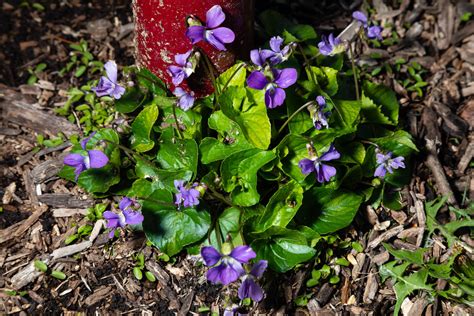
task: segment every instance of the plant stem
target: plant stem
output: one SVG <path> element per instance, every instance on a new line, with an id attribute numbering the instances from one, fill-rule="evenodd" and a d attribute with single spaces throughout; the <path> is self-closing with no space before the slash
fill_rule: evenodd
<path id="1" fill-rule="evenodd" d="M 245 64 L 243 63 L 241 63 L 234 72 L 229 78 L 225 84 L 221 92 L 225 91 L 228 86 L 233 78 L 237 73 Z"/>
<path id="2" fill-rule="evenodd" d="M 214 74 L 212 64 L 205 52 L 200 49 L 199 50 L 204 61 L 204 65 L 209 75 L 213 85 L 215 91 L 216 97 L 215 99 L 217 99 L 217 97 L 220 93 L 220 89 L 219 91 L 216 81 L 216 78 Z"/>
<path id="3" fill-rule="evenodd" d="M 358 77 L 355 64 L 354 55 L 354 54 L 351 43 L 349 41 L 348 45 L 349 47 L 350 57 L 352 68 L 354 80 L 356 96 L 356 100 L 359 101 L 360 101 L 359 87 L 358 81 Z"/>
<path id="4" fill-rule="evenodd" d="M 180 139 L 183 139 L 183 135 L 182 134 L 179 126 L 179 122 L 176 114 L 176 103 L 174 103 L 173 106 L 173 114 L 176 124 L 176 129 L 178 133 Z"/>
<path id="5" fill-rule="evenodd" d="M 313 101 L 309 101 L 295 111 L 284 123 L 280 128 L 277 133 L 277 136 L 281 133 L 288 123 L 300 112 L 304 109 L 308 107 L 310 105 L 314 103 Z"/>
<path id="6" fill-rule="evenodd" d="M 310 74 L 311 79 L 316 86 L 318 86 L 318 83 L 311 68 L 309 61 L 301 45 L 298 43 L 297 45 L 303 57 L 305 63 L 304 64 L 305 67 L 307 67 Z"/>

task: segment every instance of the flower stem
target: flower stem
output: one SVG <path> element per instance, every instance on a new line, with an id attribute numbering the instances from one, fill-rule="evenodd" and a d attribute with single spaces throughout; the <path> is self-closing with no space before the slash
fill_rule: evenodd
<path id="1" fill-rule="evenodd" d="M 205 52 L 200 49 L 199 50 L 204 61 L 204 65 L 210 77 L 216 95 L 216 99 L 219 94 L 220 94 L 220 90 L 218 88 L 215 75 L 213 71 L 213 67 L 211 62 L 209 58 Z"/>
<path id="2" fill-rule="evenodd" d="M 176 112 L 176 103 L 174 103 L 173 106 L 173 114 L 176 124 L 176 129 L 178 133 L 180 139 L 183 139 L 183 136 L 179 126 L 179 123 Z"/>
<path id="3" fill-rule="evenodd" d="M 221 92 L 225 91 L 228 86 L 233 78 L 240 70 L 245 64 L 243 63 L 241 63 L 234 72 L 229 78 L 225 84 Z"/>
<path id="4" fill-rule="evenodd" d="M 350 57 L 352 68 L 354 80 L 356 96 L 356 100 L 359 101 L 360 101 L 360 95 L 359 90 L 358 77 L 355 64 L 354 54 L 352 46 L 350 42 L 348 44 L 349 47 Z"/>
<path id="5" fill-rule="evenodd" d="M 300 112 L 304 109 L 308 107 L 310 105 L 314 103 L 313 101 L 309 101 L 295 111 L 284 123 L 280 128 L 277 133 L 277 136 L 281 133 L 288 123 Z"/>
<path id="6" fill-rule="evenodd" d="M 311 79 L 315 85 L 316 86 L 318 86 L 318 83 L 311 68 L 311 66 L 307 57 L 301 45 L 298 43 L 297 45 L 299 49 L 301 54 L 302 54 L 304 61 L 304 66 L 307 67 L 310 74 Z"/>

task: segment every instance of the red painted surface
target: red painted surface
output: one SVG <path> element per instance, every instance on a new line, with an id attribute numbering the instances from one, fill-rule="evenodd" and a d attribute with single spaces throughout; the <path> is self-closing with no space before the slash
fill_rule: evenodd
<path id="1" fill-rule="evenodd" d="M 190 15 L 195 15 L 203 22 L 205 22 L 205 15 L 208 9 L 217 4 L 221 6 L 226 16 L 226 20 L 221 26 L 229 27 L 234 31 L 236 38 L 232 44 L 227 44 L 227 51 L 221 52 L 203 41 L 197 44 L 210 58 L 217 72 L 221 73 L 233 64 L 236 59 L 248 59 L 248 51 L 252 43 L 253 15 L 253 0 L 133 0 L 135 19 L 137 61 L 140 66 L 146 67 L 172 87 L 171 78 L 166 70 L 169 65 L 174 64 L 174 55 L 178 53 L 184 53 L 191 49 L 192 45 L 186 35 L 186 18 Z M 191 88 L 199 97 L 212 92 L 212 86 L 202 64 L 197 71 L 182 86 Z"/>

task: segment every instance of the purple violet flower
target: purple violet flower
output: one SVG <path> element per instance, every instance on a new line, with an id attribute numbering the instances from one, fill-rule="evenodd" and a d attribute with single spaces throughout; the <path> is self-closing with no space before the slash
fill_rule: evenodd
<path id="1" fill-rule="evenodd" d="M 392 154 L 393 153 L 389 152 L 386 154 L 378 152 L 376 154 L 376 161 L 378 165 L 375 171 L 374 176 L 377 177 L 384 178 L 387 172 L 391 174 L 393 173 L 393 169 L 404 168 L 405 168 L 404 159 L 404 157 L 400 156 L 392 159 Z"/>
<path id="2" fill-rule="evenodd" d="M 308 144 L 307 146 L 310 158 L 305 158 L 299 161 L 298 165 L 301 169 L 302 172 L 305 176 L 315 171 L 316 175 L 316 178 L 319 183 L 329 182 L 332 177 L 336 175 L 336 168 L 322 163 L 323 162 L 334 160 L 340 158 L 340 153 L 335 149 L 333 144 L 331 144 L 328 150 L 323 154 L 319 157 L 317 157 L 312 146 Z"/>
<path id="3" fill-rule="evenodd" d="M 318 46 L 320 53 L 326 56 L 331 56 L 336 54 L 342 52 L 343 48 L 343 46 L 339 38 L 335 38 L 333 34 L 332 33 L 327 37 L 323 35 L 321 38 L 321 42 L 318 43 Z"/>
<path id="4" fill-rule="evenodd" d="M 253 301 L 258 302 L 262 300 L 263 296 L 263 291 L 261 287 L 255 282 L 257 278 L 261 277 L 267 267 L 268 263 L 266 260 L 261 260 L 254 265 L 249 273 L 243 277 L 242 283 L 238 291 L 238 295 L 241 300 L 247 298 L 251 298 Z"/>
<path id="5" fill-rule="evenodd" d="M 194 72 L 195 66 L 190 60 L 191 53 L 194 52 L 191 50 L 183 54 L 175 54 L 175 61 L 178 66 L 172 65 L 168 67 L 168 74 L 172 77 L 172 81 L 174 85 L 178 85 L 182 83 L 186 79 Z"/>
<path id="6" fill-rule="evenodd" d="M 189 27 L 186 32 L 186 36 L 191 40 L 192 44 L 195 44 L 201 41 L 206 41 L 217 49 L 221 51 L 227 50 L 224 44 L 231 43 L 235 40 L 235 36 L 234 32 L 230 29 L 226 27 L 218 27 L 224 22 L 225 18 L 225 14 L 222 9 L 220 5 L 215 5 L 209 9 L 206 14 L 206 25 L 193 25 Z"/>
<path id="7" fill-rule="evenodd" d="M 272 51 L 265 49 L 255 49 L 250 51 L 250 58 L 255 65 L 261 67 L 263 67 L 265 64 L 267 60 L 273 53 Z"/>
<path id="8" fill-rule="evenodd" d="M 284 41 L 280 36 L 276 36 L 271 38 L 269 43 L 270 45 L 271 51 L 269 51 L 270 57 L 269 55 L 269 60 L 271 65 L 276 65 L 282 62 L 287 60 L 290 56 L 292 52 L 293 44 L 286 45 L 282 50 L 281 47 Z"/>
<path id="9" fill-rule="evenodd" d="M 246 272 L 241 264 L 247 264 L 252 259 L 256 257 L 256 253 L 248 246 L 239 246 L 235 248 L 227 255 L 221 254 L 213 246 L 206 246 L 201 249 L 201 255 L 206 266 L 213 267 L 207 271 L 207 280 L 215 284 L 219 283 L 226 285 L 235 281 Z"/>
<path id="10" fill-rule="evenodd" d="M 185 186 L 185 181 L 181 180 L 175 180 L 174 185 L 178 193 L 175 194 L 175 204 L 179 207 L 182 203 L 184 207 L 190 207 L 195 206 L 199 204 L 199 198 L 201 194 L 196 188 L 198 185 L 198 183 L 195 183 L 191 186 Z"/>
<path id="11" fill-rule="evenodd" d="M 316 101 L 318 105 L 318 107 L 316 108 L 312 106 L 309 107 L 311 117 L 312 117 L 314 127 L 318 130 L 322 129 L 322 127 L 328 128 L 328 122 L 327 120 L 330 115 L 330 112 L 325 112 L 326 106 L 326 102 L 323 96 L 316 96 Z"/>
<path id="12" fill-rule="evenodd" d="M 194 104 L 195 99 L 195 95 L 193 91 L 189 93 L 180 87 L 176 87 L 173 93 L 178 99 L 177 103 L 180 108 L 185 111 L 189 110 Z"/>
<path id="13" fill-rule="evenodd" d="M 111 229 L 109 233 L 109 238 L 113 238 L 116 228 L 123 228 L 127 225 L 137 225 L 143 222 L 144 218 L 142 214 L 136 210 L 140 209 L 140 204 L 136 201 L 125 196 L 119 203 L 120 212 L 116 213 L 111 211 L 104 211 L 103 216 L 107 221 L 107 228 Z"/>
<path id="14" fill-rule="evenodd" d="M 253 71 L 247 79 L 248 86 L 254 89 L 260 90 L 265 89 L 265 103 L 268 108 L 272 109 L 282 105 L 286 97 L 286 93 L 283 89 L 293 85 L 297 79 L 297 71 L 293 68 L 288 68 L 284 69 L 271 69 L 271 75 L 267 77 L 262 71 Z"/>
<path id="15" fill-rule="evenodd" d="M 84 170 L 104 167 L 108 163 L 109 159 L 102 151 L 98 150 L 87 150 L 87 144 L 90 139 L 95 133 L 93 133 L 88 137 L 84 139 L 80 142 L 82 149 L 88 153 L 85 155 L 74 153 L 66 155 L 63 160 L 64 164 L 75 168 L 75 180 L 76 183 L 80 175 Z"/>
<path id="16" fill-rule="evenodd" d="M 116 99 L 120 99 L 126 89 L 117 83 L 117 66 L 115 61 L 108 61 L 104 66 L 106 72 L 106 76 L 102 76 L 99 81 L 98 85 L 90 89 L 95 92 L 98 97 L 106 96 L 107 95 Z"/>
<path id="17" fill-rule="evenodd" d="M 361 23 L 366 31 L 367 37 L 371 39 L 375 39 L 382 40 L 382 38 L 381 34 L 382 28 L 379 26 L 374 25 L 369 27 L 368 19 L 366 15 L 363 12 L 359 11 L 355 11 L 352 15 L 353 18 Z"/>

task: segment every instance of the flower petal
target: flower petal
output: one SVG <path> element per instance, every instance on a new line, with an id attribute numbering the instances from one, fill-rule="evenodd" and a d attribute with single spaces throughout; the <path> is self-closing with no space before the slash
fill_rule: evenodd
<path id="1" fill-rule="evenodd" d="M 233 258 L 242 263 L 248 263 L 248 261 L 256 257 L 256 254 L 251 247 L 247 246 L 238 246 L 232 250 L 229 256 Z"/>
<path id="2" fill-rule="evenodd" d="M 283 104 L 286 97 L 286 94 L 284 90 L 280 88 L 275 88 L 277 89 L 268 89 L 265 94 L 265 101 L 268 108 L 272 109 L 282 105 Z"/>
<path id="3" fill-rule="evenodd" d="M 401 168 L 405 168 L 404 159 L 405 158 L 400 156 L 395 158 L 391 161 L 390 166 L 395 169 Z"/>
<path id="4" fill-rule="evenodd" d="M 131 199 L 127 197 L 123 197 L 119 203 L 119 208 L 123 211 L 129 208 L 133 203 L 132 199 Z"/>
<path id="5" fill-rule="evenodd" d="M 237 280 L 240 276 L 239 272 L 235 270 L 231 267 L 225 264 L 220 264 L 219 266 L 209 269 L 207 273 L 207 279 L 211 282 L 216 284 L 219 283 L 226 285 L 233 282 Z"/>
<path id="6" fill-rule="evenodd" d="M 143 214 L 137 211 L 125 210 L 124 209 L 123 214 L 125 218 L 125 223 L 131 225 L 137 225 L 143 222 L 144 218 Z"/>
<path id="7" fill-rule="evenodd" d="M 255 49 L 250 52 L 250 57 L 253 63 L 258 66 L 263 67 L 264 63 L 265 65 L 266 60 L 270 54 L 273 54 L 271 51 L 267 50 L 266 50 Z M 270 53 L 269 55 L 268 53 L 269 51 Z"/>
<path id="8" fill-rule="evenodd" d="M 204 26 L 189 26 L 186 32 L 186 36 L 191 40 L 192 44 L 195 44 L 203 40 L 204 40 L 204 36 L 206 29 Z"/>
<path id="9" fill-rule="evenodd" d="M 283 44 L 284 40 L 279 36 L 275 36 L 277 37 L 272 37 L 269 42 L 270 46 L 273 51 L 278 53 L 281 52 L 281 45 Z"/>
<path id="10" fill-rule="evenodd" d="M 317 170 L 317 179 L 319 183 L 329 182 L 333 176 L 335 176 L 337 171 L 335 167 L 323 164 L 320 164 L 318 169 Z"/>
<path id="11" fill-rule="evenodd" d="M 195 99 L 193 95 L 191 94 L 186 93 L 180 97 L 178 103 L 179 107 L 183 110 L 186 111 L 190 109 L 194 104 Z"/>
<path id="12" fill-rule="evenodd" d="M 116 100 L 120 99 L 123 94 L 125 93 L 126 89 L 120 85 L 118 84 L 116 84 L 114 90 L 112 91 L 111 96 L 115 98 Z"/>
<path id="13" fill-rule="evenodd" d="M 250 274 L 257 278 L 261 277 L 266 269 L 268 265 L 268 261 L 266 260 L 259 260 L 258 262 L 254 264 L 250 272 Z"/>
<path id="14" fill-rule="evenodd" d="M 239 298 L 242 300 L 246 298 L 251 298 L 253 301 L 258 302 L 262 300 L 263 296 L 263 291 L 259 285 L 252 279 L 254 278 L 249 277 L 244 280 L 239 288 L 238 293 Z"/>
<path id="15" fill-rule="evenodd" d="M 365 25 L 367 24 L 367 17 L 363 12 L 359 11 L 355 11 L 354 13 L 353 11 L 352 17 Z"/>
<path id="16" fill-rule="evenodd" d="M 82 165 L 84 162 L 84 156 L 83 156 L 79 154 L 69 154 L 65 156 L 63 160 L 64 164 L 72 167 L 76 167 Z"/>
<path id="17" fill-rule="evenodd" d="M 220 27 L 213 30 L 207 30 L 205 33 L 205 39 L 213 46 L 217 49 L 221 51 L 226 51 L 226 46 L 225 48 L 224 43 L 232 43 L 235 39 L 235 35 L 233 31 L 228 28 L 224 27 Z"/>
<path id="18" fill-rule="evenodd" d="M 210 246 L 206 246 L 201 249 L 201 255 L 203 259 L 206 266 L 213 266 L 220 260 L 222 256 L 214 247 Z"/>
<path id="19" fill-rule="evenodd" d="M 90 161 L 90 168 L 101 168 L 105 166 L 108 163 L 109 159 L 102 151 L 98 150 L 89 150 L 88 153 Z"/>
<path id="20" fill-rule="evenodd" d="M 113 84 L 117 83 L 117 66 L 115 62 L 116 61 L 108 61 L 104 66 L 108 78 Z"/>
<path id="21" fill-rule="evenodd" d="M 220 5 L 215 5 L 209 9 L 206 14 L 206 26 L 209 28 L 215 28 L 223 23 L 225 19 L 225 14 L 222 9 Z"/>
<path id="22" fill-rule="evenodd" d="M 381 40 L 383 39 L 381 34 L 382 28 L 378 26 L 372 26 L 367 28 L 367 37 L 371 39 L 376 39 Z"/>
<path id="23" fill-rule="evenodd" d="M 318 159 L 321 161 L 329 161 L 340 158 L 340 154 L 335 148 L 333 144 L 331 144 L 330 148 Z"/>
<path id="24" fill-rule="evenodd" d="M 254 89 L 261 90 L 265 88 L 265 87 L 269 82 L 268 80 L 262 72 L 258 71 L 253 71 L 249 76 L 246 81 L 248 86 Z"/>
<path id="25" fill-rule="evenodd" d="M 381 178 L 385 177 L 386 173 L 386 169 L 384 164 L 382 164 L 378 166 L 375 171 L 374 174 L 375 177 L 379 177 Z"/>
<path id="26" fill-rule="evenodd" d="M 172 65 L 168 67 L 168 74 L 172 77 L 172 81 L 174 85 L 178 85 L 182 83 L 182 81 L 186 78 L 186 74 L 184 70 L 180 67 L 173 65 Z"/>
<path id="27" fill-rule="evenodd" d="M 300 168 L 302 173 L 305 175 L 309 174 L 315 171 L 315 166 L 313 161 L 309 159 L 305 158 L 301 160 L 300 160 L 298 164 L 299 168 Z"/>
<path id="28" fill-rule="evenodd" d="M 176 87 L 174 91 L 173 92 L 174 95 L 179 98 L 184 95 L 186 94 L 186 92 L 183 88 L 179 87 Z"/>
<path id="29" fill-rule="evenodd" d="M 114 83 L 110 81 L 107 77 L 103 76 L 102 76 L 99 81 L 98 85 L 97 86 L 92 88 L 91 90 L 95 92 L 98 97 L 100 97 L 108 95 L 113 91 L 114 87 Z"/>
<path id="30" fill-rule="evenodd" d="M 188 52 L 181 54 L 176 54 L 175 57 L 175 61 L 178 65 L 182 67 L 186 66 L 188 59 L 192 52 L 192 50 L 189 50 Z"/>
<path id="31" fill-rule="evenodd" d="M 320 108 L 320 109 L 324 107 L 326 104 L 325 98 L 323 96 L 319 95 L 316 98 L 316 102 L 317 102 Z"/>
<path id="32" fill-rule="evenodd" d="M 174 184 L 175 188 L 179 191 L 181 191 L 181 190 L 184 186 L 185 181 L 183 180 L 174 180 Z"/>
<path id="33" fill-rule="evenodd" d="M 273 81 L 281 88 L 286 88 L 292 85 L 296 82 L 297 78 L 297 73 L 296 69 L 292 68 L 288 68 L 280 70 L 274 69 L 275 80 Z"/>

